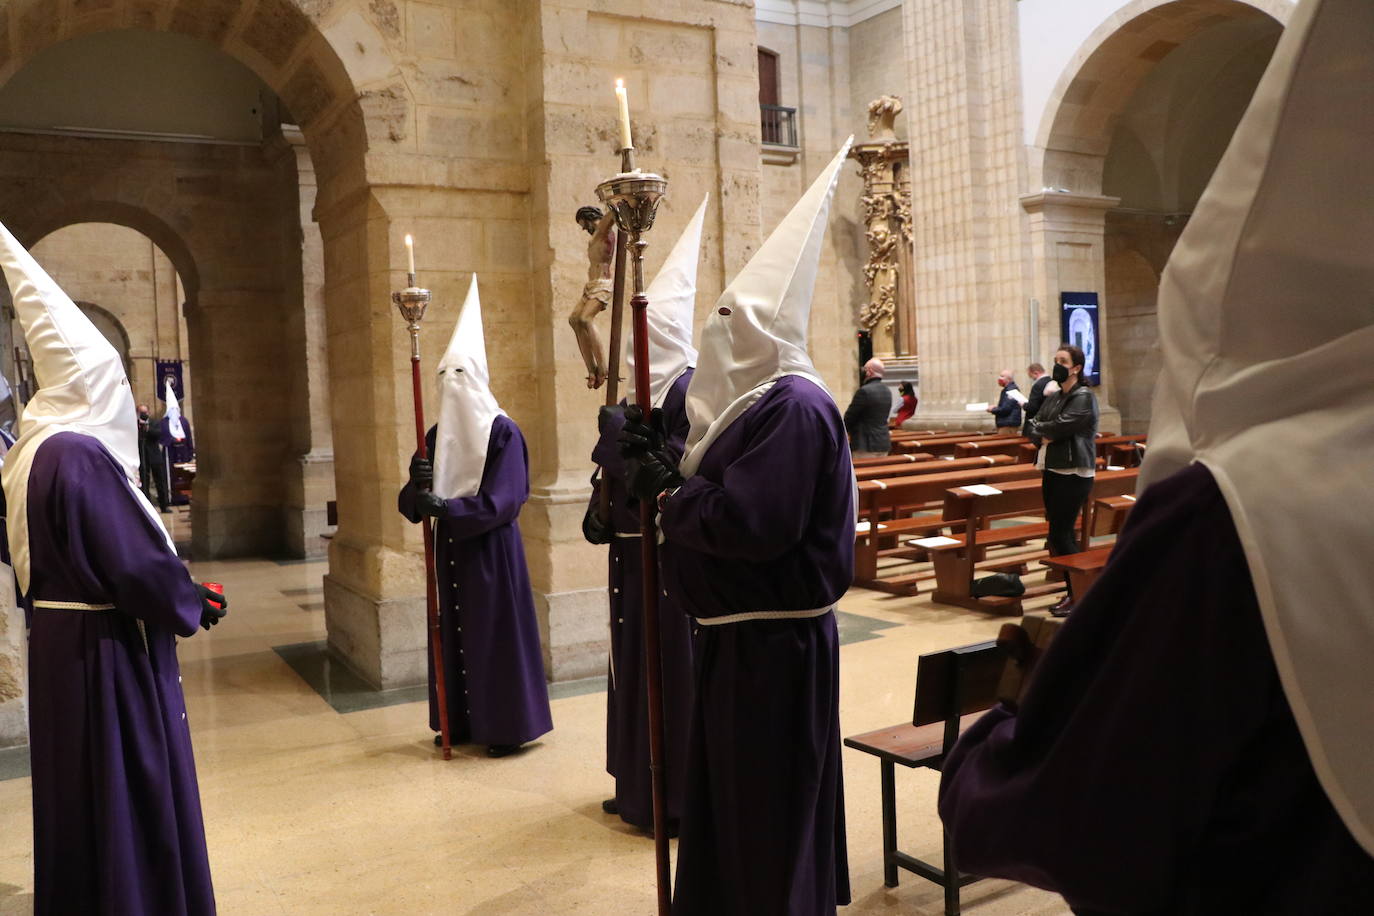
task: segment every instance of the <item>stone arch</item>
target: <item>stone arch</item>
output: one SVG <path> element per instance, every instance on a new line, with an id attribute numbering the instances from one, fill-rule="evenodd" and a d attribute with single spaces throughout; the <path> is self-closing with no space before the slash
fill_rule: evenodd
<path id="1" fill-rule="evenodd" d="M 1287 0 L 1130 0 L 1099 25 L 1066 64 L 1040 122 L 1030 161 L 1031 187 L 1066 188 L 1076 193 L 1094 195 L 1102 193 L 1102 164 L 1110 146 L 1118 116 L 1144 79 L 1170 51 L 1205 29 L 1225 21 L 1265 16 L 1285 25 L 1294 6 Z"/>
<path id="2" fill-rule="evenodd" d="M 131 346 L 129 336 L 122 322 L 111 312 L 95 303 L 84 300 L 74 300 L 75 304 L 95 325 L 120 354 L 128 375 L 130 368 L 130 354 Z M 113 331 L 114 340 L 111 334 L 106 331 Z"/>

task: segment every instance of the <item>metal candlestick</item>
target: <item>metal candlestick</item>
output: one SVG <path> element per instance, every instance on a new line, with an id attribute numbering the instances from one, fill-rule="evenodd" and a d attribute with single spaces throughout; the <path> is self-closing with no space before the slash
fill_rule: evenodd
<path id="1" fill-rule="evenodd" d="M 443 663 L 442 636 L 435 573 L 435 554 L 432 521 L 426 516 L 422 521 L 426 568 L 426 606 L 435 680 L 436 700 L 443 760 L 450 760 L 452 755 L 447 707 L 446 682 Z M 392 294 L 392 298 L 406 322 L 411 342 L 412 389 L 416 432 L 416 450 L 419 458 L 428 458 L 421 379 L 419 334 L 421 321 L 431 300 L 430 290 L 416 287 L 416 278 L 414 272 L 408 273 L 407 288 Z"/>
<path id="2" fill-rule="evenodd" d="M 659 915 L 668 916 L 670 911 L 671 885 L 666 808 L 666 781 L 663 767 L 664 751 L 663 690 L 659 624 L 656 508 L 647 501 L 640 502 L 645 667 L 650 735 L 650 759 Z M 635 363 L 635 400 L 647 419 L 650 407 L 647 308 L 643 276 L 643 256 L 647 243 L 641 236 L 652 227 L 658 206 L 667 190 L 667 181 L 657 174 L 640 172 L 633 167 L 633 148 L 622 149 L 622 172 L 597 186 L 598 197 L 615 215 L 617 226 L 633 258 L 633 336 Z"/>

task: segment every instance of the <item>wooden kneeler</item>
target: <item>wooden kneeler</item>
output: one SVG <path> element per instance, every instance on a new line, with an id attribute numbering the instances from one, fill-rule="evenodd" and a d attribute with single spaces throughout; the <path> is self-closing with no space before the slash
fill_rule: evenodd
<path id="1" fill-rule="evenodd" d="M 980 878 L 959 872 L 952 856 L 948 834 L 944 832 L 941 866 L 914 857 L 897 849 L 895 785 L 895 764 L 910 768 L 925 767 L 939 771 L 961 732 L 997 701 L 999 684 L 1006 666 L 1006 651 L 998 642 L 989 641 L 920 656 L 918 662 L 913 721 L 846 738 L 844 745 L 877 757 L 880 763 L 884 882 L 887 887 L 898 887 L 898 868 L 906 869 L 943 887 L 946 916 L 957 916 L 960 911 L 959 889 Z"/>

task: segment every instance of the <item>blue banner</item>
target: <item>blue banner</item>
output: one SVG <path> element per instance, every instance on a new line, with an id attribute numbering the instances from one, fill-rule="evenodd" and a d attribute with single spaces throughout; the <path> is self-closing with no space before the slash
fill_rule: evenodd
<path id="1" fill-rule="evenodd" d="M 185 398 L 182 380 L 183 372 L 182 360 L 156 360 L 156 367 L 156 395 L 159 400 L 165 401 L 166 381 L 171 380 L 173 390 L 179 403 L 183 402 Z"/>
<path id="2" fill-rule="evenodd" d="M 1086 381 L 1095 386 L 1100 384 L 1101 374 L 1102 346 L 1099 331 L 1099 298 L 1097 292 L 1061 292 L 1061 340 L 1082 349 L 1085 357 L 1084 376 Z"/>

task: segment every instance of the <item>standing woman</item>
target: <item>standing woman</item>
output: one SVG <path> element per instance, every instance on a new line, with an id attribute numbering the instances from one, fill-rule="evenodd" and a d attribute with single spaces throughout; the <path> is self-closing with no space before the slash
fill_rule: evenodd
<path id="1" fill-rule="evenodd" d="M 1075 521 L 1091 493 L 1095 474 L 1095 442 L 1099 413 L 1096 397 L 1082 379 L 1085 363 L 1084 352 L 1078 347 L 1064 343 L 1055 355 L 1052 378 L 1060 386 L 1058 391 L 1048 395 L 1031 423 L 1032 432 L 1043 440 L 1036 466 L 1042 470 L 1043 499 L 1049 528 L 1048 547 L 1052 556 L 1076 553 L 1078 548 L 1074 535 Z M 1070 592 L 1050 609 L 1055 616 L 1066 616 L 1071 609 L 1074 596 Z"/>
<path id="2" fill-rule="evenodd" d="M 899 383 L 899 394 L 901 398 L 901 404 L 896 414 L 890 423 L 890 427 L 894 429 L 900 429 L 903 423 L 914 415 L 918 402 L 911 382 L 904 381 Z"/>

